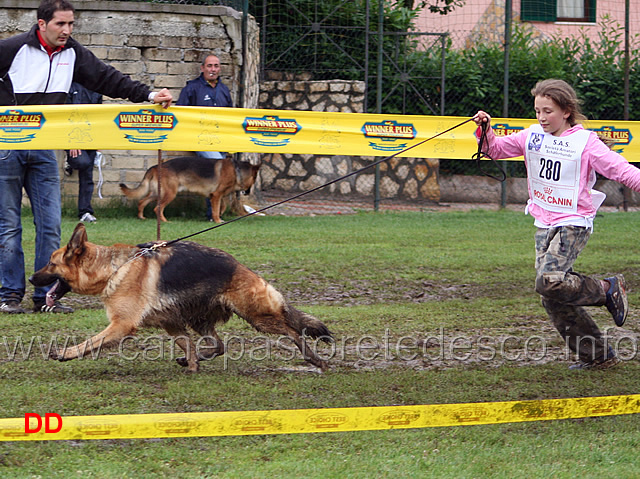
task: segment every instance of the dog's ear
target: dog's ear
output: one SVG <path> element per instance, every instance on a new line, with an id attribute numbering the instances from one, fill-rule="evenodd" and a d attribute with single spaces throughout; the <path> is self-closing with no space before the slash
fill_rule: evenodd
<path id="1" fill-rule="evenodd" d="M 85 244 L 88 239 L 85 227 L 82 223 L 78 223 L 78 225 L 76 226 L 67 246 L 67 250 L 65 253 L 65 259 L 68 260 L 75 256 L 80 256 L 84 252 L 85 248 Z"/>

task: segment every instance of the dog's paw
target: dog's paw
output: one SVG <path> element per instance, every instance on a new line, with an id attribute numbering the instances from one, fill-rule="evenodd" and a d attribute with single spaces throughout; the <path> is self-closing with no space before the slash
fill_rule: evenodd
<path id="1" fill-rule="evenodd" d="M 69 361 L 74 359 L 76 358 L 67 358 L 61 353 L 57 351 L 51 351 L 49 354 L 49 359 L 54 360 L 61 362 Z"/>
<path id="2" fill-rule="evenodd" d="M 215 352 L 208 352 L 202 353 L 198 355 L 198 359 L 203 361 L 206 360 L 211 360 L 215 358 L 224 354 L 223 352 L 213 351 Z"/>
<path id="3" fill-rule="evenodd" d="M 182 367 L 186 367 L 188 366 L 188 362 L 186 357 L 181 357 L 175 359 L 178 365 L 179 365 Z"/>
<path id="4" fill-rule="evenodd" d="M 183 371 L 187 374 L 196 373 L 199 371 L 199 365 L 196 361 L 195 365 L 190 365 L 186 357 L 182 357 L 180 358 L 176 358 L 176 362 L 182 367 L 187 368 Z"/>

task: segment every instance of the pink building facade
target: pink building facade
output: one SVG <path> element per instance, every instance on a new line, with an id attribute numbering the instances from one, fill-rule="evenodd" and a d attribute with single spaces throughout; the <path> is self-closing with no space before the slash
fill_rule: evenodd
<path id="1" fill-rule="evenodd" d="M 583 32 L 591 38 L 596 40 L 601 28 L 601 21 L 606 16 L 622 28 L 625 24 L 625 0 L 557 0 L 553 2 L 546 0 L 512 0 L 512 18 L 516 21 L 525 24 L 534 30 L 536 37 L 549 38 L 556 34 L 579 37 Z M 476 42 L 501 42 L 504 36 L 505 0 L 467 0 L 465 6 L 456 8 L 452 13 L 445 15 L 434 14 L 425 9 L 415 23 L 417 31 L 433 33 L 449 33 L 455 47 L 460 48 L 467 47 Z M 630 0 L 630 38 L 640 33 L 640 6 L 637 0 Z"/>

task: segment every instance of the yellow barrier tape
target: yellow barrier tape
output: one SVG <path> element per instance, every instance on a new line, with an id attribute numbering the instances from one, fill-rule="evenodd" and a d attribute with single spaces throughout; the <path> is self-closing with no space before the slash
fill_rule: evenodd
<path id="1" fill-rule="evenodd" d="M 26 425 L 33 431 L 37 426 L 32 422 L 25 423 L 25 418 L 0 419 L 0 441 L 122 439 L 188 437 L 281 434 L 335 432 L 477 425 L 635 414 L 640 412 L 640 395 L 616 396 L 482 403 L 343 408 L 185 413 L 63 417 L 61 426 L 53 419 L 50 430 L 60 430 L 54 433 L 42 431 L 31 433 L 25 433 Z"/>
<path id="2" fill-rule="evenodd" d="M 387 156 L 401 151 L 460 123 L 468 118 L 440 116 L 424 116 L 230 108 L 174 107 L 165 110 L 160 107 L 125 104 L 63 105 L 0 107 L 0 149 L 73 149 L 213 151 L 372 156 Z M 474 138 L 475 124 L 470 122 L 398 156 L 432 158 L 469 159 L 478 148 Z M 640 136 L 640 122 L 608 121 L 591 121 L 587 126 L 616 142 L 615 149 L 630 158 L 640 157 L 640 143 L 632 139 Z M 529 119 L 496 119 L 492 121 L 497 135 L 504 135 L 527 127 L 537 121 Z"/>

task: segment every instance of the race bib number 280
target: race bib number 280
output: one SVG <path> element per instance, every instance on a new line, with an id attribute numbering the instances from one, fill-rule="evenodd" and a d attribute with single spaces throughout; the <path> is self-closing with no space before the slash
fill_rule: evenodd
<path id="1" fill-rule="evenodd" d="M 567 136 L 557 137 L 543 133 L 541 128 L 536 125 L 531 128 L 527 143 L 527 161 L 529 188 L 534 203 L 550 211 L 572 213 L 576 213 L 579 190 L 581 157 L 589 136 L 588 131 L 582 130 Z"/>

